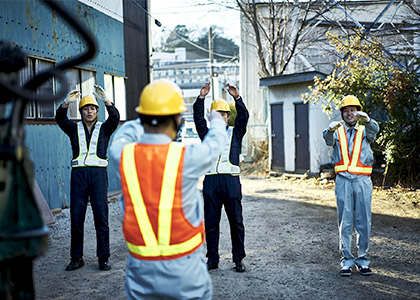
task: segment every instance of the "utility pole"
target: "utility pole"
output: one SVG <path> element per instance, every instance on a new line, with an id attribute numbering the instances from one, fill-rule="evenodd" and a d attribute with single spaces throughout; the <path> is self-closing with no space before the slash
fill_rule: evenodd
<path id="1" fill-rule="evenodd" d="M 413 36 L 414 55 L 417 59 L 418 62 L 420 59 L 420 35 L 419 31 L 414 31 Z M 414 65 L 414 69 L 416 73 L 418 78 L 420 78 L 420 63 L 416 63 L 418 64 Z M 414 6 L 417 11 L 420 11 L 420 0 L 414 0 L 413 3 Z"/>
<path id="2" fill-rule="evenodd" d="M 208 42 L 209 46 L 209 55 L 210 73 L 211 91 L 211 98 L 213 102 L 214 100 L 214 91 L 213 72 L 213 58 L 212 39 L 212 27 L 210 27 L 209 30 Z"/>

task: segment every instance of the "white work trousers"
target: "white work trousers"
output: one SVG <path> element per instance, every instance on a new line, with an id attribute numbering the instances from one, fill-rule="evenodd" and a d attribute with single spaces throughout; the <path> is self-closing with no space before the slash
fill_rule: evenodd
<path id="1" fill-rule="evenodd" d="M 370 261 L 367 255 L 369 248 L 369 244 L 371 225 L 371 210 L 372 188 L 372 182 L 370 176 L 366 175 L 361 175 L 353 176 L 352 180 L 337 173 L 335 185 L 335 193 L 337 204 L 338 220 L 340 244 L 340 249 L 342 257 L 341 262 L 342 267 L 346 266 L 351 267 L 355 264 L 361 267 L 365 267 L 369 266 Z M 358 253 L 356 259 L 351 252 L 351 244 L 353 229 L 355 227 L 357 234 L 357 241 Z"/>
<path id="2" fill-rule="evenodd" d="M 149 261 L 136 259 L 130 253 L 127 258 L 126 279 L 125 286 L 128 300 L 176 300 L 180 299 L 191 300 L 212 300 L 212 289 L 210 277 L 205 260 L 202 246 L 190 255 L 171 260 L 167 260 Z"/>

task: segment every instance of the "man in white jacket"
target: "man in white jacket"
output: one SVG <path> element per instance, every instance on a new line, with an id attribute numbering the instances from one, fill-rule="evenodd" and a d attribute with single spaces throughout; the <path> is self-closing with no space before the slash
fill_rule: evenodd
<path id="1" fill-rule="evenodd" d="M 211 299 L 212 293 L 211 284 L 205 261 L 202 245 L 204 241 L 203 212 L 203 201 L 200 193 L 197 189 L 198 178 L 204 174 L 223 150 L 220 146 L 226 142 L 225 123 L 218 112 L 212 112 L 209 116 L 211 127 L 206 137 L 201 144 L 195 144 L 187 146 L 173 142 L 181 123 L 181 112 L 186 111 L 180 88 L 167 80 L 158 80 L 147 85 L 141 94 L 139 106 L 135 109 L 141 118 L 122 125 L 115 135 L 110 148 L 110 159 L 119 164 L 123 197 L 123 229 L 129 252 L 126 274 L 126 291 L 129 299 Z"/>

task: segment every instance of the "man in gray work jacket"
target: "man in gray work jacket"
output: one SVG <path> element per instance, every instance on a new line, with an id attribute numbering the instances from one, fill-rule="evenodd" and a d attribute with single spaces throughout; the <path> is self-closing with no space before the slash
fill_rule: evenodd
<path id="1" fill-rule="evenodd" d="M 370 176 L 372 172 L 373 154 L 370 145 L 376 138 L 379 128 L 377 122 L 368 116 L 368 114 L 362 111 L 362 107 L 358 99 L 351 94 L 343 98 L 340 109 L 343 121 L 333 121 L 323 133 L 326 144 L 333 147 L 333 160 L 336 175 L 335 186 L 335 192 L 337 204 L 341 257 L 340 276 L 351 276 L 353 264 L 356 266 L 361 275 L 371 275 L 373 271 L 369 268 L 370 260 L 368 256 L 371 222 L 372 181 Z M 351 243 L 353 228 L 357 230 L 358 252 L 356 258 L 351 252 Z"/>

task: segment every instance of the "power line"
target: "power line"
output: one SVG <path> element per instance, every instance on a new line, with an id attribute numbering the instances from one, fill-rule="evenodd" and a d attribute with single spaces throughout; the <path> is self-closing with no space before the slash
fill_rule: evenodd
<path id="1" fill-rule="evenodd" d="M 180 35 L 175 31 L 170 29 L 163 25 L 160 21 L 155 18 L 145 9 L 135 0 L 132 0 L 142 11 L 152 19 L 154 20 L 155 24 L 159 27 L 163 27 L 164 29 L 169 31 L 177 36 L 177 37 L 191 45 L 209 54 L 210 50 L 205 48 L 187 39 Z M 230 58 L 235 59 L 240 57 L 236 56 L 231 56 L 213 52 L 213 55 L 216 55 L 220 57 L 226 58 Z"/>

